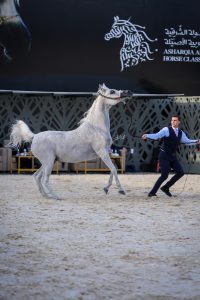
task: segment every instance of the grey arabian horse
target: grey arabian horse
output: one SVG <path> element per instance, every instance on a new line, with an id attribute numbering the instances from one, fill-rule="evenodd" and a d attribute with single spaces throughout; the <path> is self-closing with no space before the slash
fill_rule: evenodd
<path id="1" fill-rule="evenodd" d="M 31 42 L 31 35 L 27 27 L 24 23 L 22 19 L 17 10 L 19 7 L 19 0 L 0 0 L 0 52 L 1 50 L 0 56 L 6 61 L 8 61 L 22 57 L 30 50 Z"/>
<path id="2" fill-rule="evenodd" d="M 41 163 L 41 167 L 33 174 L 41 194 L 45 197 L 58 199 L 62 199 L 53 192 L 49 184 L 49 177 L 52 171 L 53 166 L 56 158 L 57 159 L 62 162 L 68 162 L 73 163 L 93 159 L 99 157 L 104 161 L 111 171 L 108 183 L 104 190 L 107 195 L 109 188 L 112 184 L 113 176 L 115 177 L 116 184 L 121 194 L 126 194 L 119 180 L 116 169 L 109 155 L 109 150 L 112 143 L 112 139 L 110 133 L 110 124 L 109 111 L 112 106 L 122 102 L 125 98 L 130 97 L 132 93 L 128 91 L 109 89 L 104 84 L 99 86 L 98 94 L 91 107 L 85 114 L 84 118 L 79 123 L 79 127 L 71 131 L 46 131 L 34 134 L 24 122 L 20 120 L 15 123 L 12 127 L 10 138 L 10 145 L 15 148 L 23 142 L 31 142 L 32 140 L 31 150 L 35 157 L 37 157 Z"/>

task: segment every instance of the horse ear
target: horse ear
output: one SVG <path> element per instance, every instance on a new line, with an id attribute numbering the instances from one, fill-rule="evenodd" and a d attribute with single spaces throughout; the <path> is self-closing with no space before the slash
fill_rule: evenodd
<path id="1" fill-rule="evenodd" d="M 102 91 L 104 90 L 104 86 L 103 85 L 105 84 L 99 84 L 99 90 L 103 90 Z"/>
<path id="2" fill-rule="evenodd" d="M 107 88 L 105 84 L 103 83 L 101 86 L 99 83 L 99 90 L 103 91 L 104 92 L 105 92 Z"/>

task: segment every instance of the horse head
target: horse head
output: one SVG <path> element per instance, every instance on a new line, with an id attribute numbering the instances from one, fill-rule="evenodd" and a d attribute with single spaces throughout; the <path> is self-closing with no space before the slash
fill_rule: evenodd
<path id="1" fill-rule="evenodd" d="M 132 92 L 129 90 L 123 90 L 109 89 L 104 83 L 101 85 L 99 85 L 98 94 L 103 98 L 105 103 L 111 106 L 118 104 L 119 102 L 123 102 L 124 101 L 128 98 L 132 96 Z"/>
<path id="2" fill-rule="evenodd" d="M 117 15 L 114 19 L 114 22 L 111 29 L 109 33 L 106 34 L 104 38 L 108 41 L 113 38 L 120 38 L 123 34 L 124 38 L 123 46 L 120 50 L 121 71 L 123 71 L 125 67 L 131 67 L 135 66 L 139 63 L 148 60 L 154 60 L 149 56 L 153 53 L 150 49 L 149 42 L 154 42 L 158 39 L 151 40 L 144 31 L 145 27 L 136 24 L 132 24 L 129 20 L 121 20 Z"/>
<path id="3" fill-rule="evenodd" d="M 0 55 L 2 54 L 5 60 L 11 60 L 19 58 L 24 56 L 30 48 L 31 44 L 31 35 L 27 27 L 24 23 L 22 19 L 17 10 L 17 7 L 19 10 L 19 0 L 0 0 L 0 45 L 2 49 Z"/>
<path id="4" fill-rule="evenodd" d="M 115 38 L 119 38 L 121 37 L 123 32 L 122 25 L 124 25 L 121 21 L 117 15 L 115 18 L 114 16 L 114 22 L 109 33 L 105 34 L 105 40 L 109 41 L 110 39 Z"/>

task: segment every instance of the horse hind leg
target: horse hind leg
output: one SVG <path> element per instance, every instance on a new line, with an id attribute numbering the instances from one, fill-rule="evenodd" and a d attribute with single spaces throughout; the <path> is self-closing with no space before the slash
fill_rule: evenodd
<path id="1" fill-rule="evenodd" d="M 43 197 L 44 196 L 45 198 L 46 194 L 43 188 L 41 181 L 43 173 L 42 166 L 33 174 L 33 176 L 35 180 L 39 190 Z"/>
<path id="2" fill-rule="evenodd" d="M 40 173 L 38 174 L 40 182 L 41 188 L 42 191 L 44 196 L 48 198 L 52 198 L 57 200 L 61 200 L 61 197 L 56 194 L 51 188 L 49 182 L 49 177 L 52 171 L 53 166 L 54 162 L 54 158 L 52 159 L 48 159 L 48 162 L 42 163 L 42 167 L 41 174 Z"/>

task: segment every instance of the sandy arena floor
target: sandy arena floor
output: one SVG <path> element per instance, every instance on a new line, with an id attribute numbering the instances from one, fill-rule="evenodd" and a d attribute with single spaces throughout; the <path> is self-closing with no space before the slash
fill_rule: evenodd
<path id="1" fill-rule="evenodd" d="M 0 300 L 6 300 L 69 300 L 73 299 L 80 300 L 137 300 L 200 299 L 200 175 L 189 175 L 183 192 L 179 195 L 184 186 L 185 178 L 181 179 L 171 191 L 178 196 L 170 198 L 159 192 L 156 199 L 147 199 L 147 193 L 159 174 L 142 174 L 134 174 L 118 175 L 127 192 L 125 196 L 119 194 L 115 186 L 111 187 L 109 194 L 105 196 L 103 189 L 108 179 L 108 174 L 51 175 L 51 183 L 54 188 L 65 200 L 59 201 L 44 198 L 39 194 L 32 175 L 0 175 L 0 235 L 1 239 L 0 254 Z"/>

